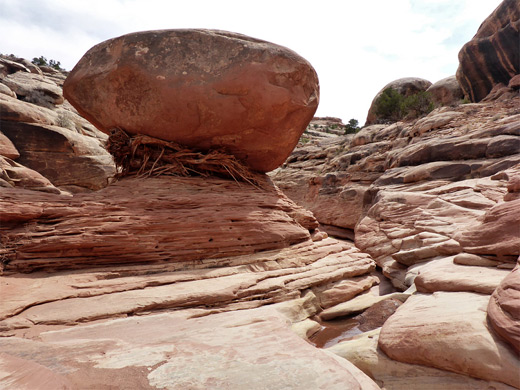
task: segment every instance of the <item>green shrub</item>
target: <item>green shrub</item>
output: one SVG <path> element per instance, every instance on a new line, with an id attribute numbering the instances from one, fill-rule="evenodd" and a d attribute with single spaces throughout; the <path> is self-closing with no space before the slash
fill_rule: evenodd
<path id="1" fill-rule="evenodd" d="M 376 107 L 375 113 L 377 117 L 386 120 L 397 121 L 402 118 L 401 113 L 401 109 L 403 102 L 404 97 L 400 94 L 393 88 L 389 87 L 390 88 L 386 88 L 376 102 Z"/>
<path id="2" fill-rule="evenodd" d="M 435 107 L 430 93 L 423 91 L 417 93 L 406 97 L 402 95 L 393 88 L 391 87 L 385 89 L 381 95 L 377 100 L 375 104 L 375 113 L 378 118 L 384 121 L 396 121 L 404 119 L 414 119 L 426 115 L 432 111 Z"/>
<path id="3" fill-rule="evenodd" d="M 355 133 L 360 130 L 359 123 L 357 119 L 352 118 L 352 120 L 351 118 L 346 126 L 345 124 L 345 134 L 351 134 Z"/>
<path id="4" fill-rule="evenodd" d="M 430 93 L 423 91 L 404 98 L 401 107 L 401 114 L 403 118 L 407 118 L 412 119 L 421 117 L 426 115 L 432 111 L 435 107 L 431 97 Z"/>

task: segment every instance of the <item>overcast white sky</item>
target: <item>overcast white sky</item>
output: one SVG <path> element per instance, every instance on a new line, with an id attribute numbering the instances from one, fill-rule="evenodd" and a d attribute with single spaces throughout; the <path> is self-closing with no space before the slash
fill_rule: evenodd
<path id="1" fill-rule="evenodd" d="M 228 0 L 0 0 L 0 53 L 13 54 L 30 59 L 41 55 L 60 61 L 63 67 L 70 70 L 87 50 L 101 41 L 135 31 L 176 28 L 212 28 L 237 32 L 276 43 L 290 48 L 306 58 L 315 68 L 320 79 L 321 93 L 320 103 L 316 116 L 339 116 L 345 122 L 354 117 L 363 125 L 373 96 L 388 82 L 403 77 L 420 77 L 435 82 L 445 77 L 455 74 L 458 64 L 457 54 L 463 44 L 473 37 L 482 21 L 500 4 L 500 0 L 266 0 L 258 1 Z"/>

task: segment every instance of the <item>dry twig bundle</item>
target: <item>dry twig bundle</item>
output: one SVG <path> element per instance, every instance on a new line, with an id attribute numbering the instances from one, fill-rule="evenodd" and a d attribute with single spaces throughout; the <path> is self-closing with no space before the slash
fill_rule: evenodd
<path id="1" fill-rule="evenodd" d="M 107 149 L 114 159 L 116 166 L 120 171 L 119 176 L 127 176 L 131 175 L 144 176 L 172 175 L 177 176 L 215 176 L 231 178 L 237 181 L 244 181 L 255 186 L 259 185 L 256 174 L 238 160 L 235 156 L 216 150 L 211 150 L 206 153 L 199 152 L 188 149 L 174 142 L 170 142 L 144 135 L 129 136 L 126 132 L 118 128 L 111 130 L 107 145 Z"/>

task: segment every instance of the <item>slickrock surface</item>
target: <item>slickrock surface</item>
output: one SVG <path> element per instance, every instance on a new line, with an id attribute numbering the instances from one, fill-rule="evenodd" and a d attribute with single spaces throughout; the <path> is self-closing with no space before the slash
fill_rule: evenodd
<path id="1" fill-rule="evenodd" d="M 121 389 L 270 389 L 329 389 L 378 390 L 378 386 L 349 362 L 313 347 L 291 332 L 286 323 L 287 319 L 273 308 L 263 308 L 252 310 L 242 310 L 199 318 L 187 311 L 113 320 L 97 324 L 41 333 L 38 340 L 29 340 L 16 337 L 0 338 L 0 348 L 14 355 L 21 355 L 35 362 L 35 369 L 17 373 L 16 377 L 3 377 L 0 370 L 0 385 L 5 384 L 22 387 L 34 381 L 30 374 L 47 373 L 46 366 L 52 369 L 56 378 L 52 383 L 62 389 L 91 389 L 104 390 L 113 389 L 114 384 Z M 8 355 L 7 359 L 23 360 Z"/>
<path id="2" fill-rule="evenodd" d="M 520 174 L 520 98 L 516 97 L 506 101 L 464 105 L 439 108 L 424 118 L 415 121 L 365 127 L 356 134 L 309 143 L 297 149 L 282 168 L 272 173 L 271 177 L 288 196 L 313 212 L 320 223 L 352 231 L 355 235 L 356 245 L 371 255 L 398 287 L 405 290 L 414 280 L 405 280 L 407 267 L 439 257 L 468 253 L 482 255 L 499 265 L 503 263 L 514 264 L 520 247 L 518 192 L 517 178 Z M 422 130 L 427 122 L 427 130 Z"/>
<path id="3" fill-rule="evenodd" d="M 504 0 L 497 8 L 482 24 L 473 39 L 464 45 L 459 54 L 459 67 L 457 71 L 457 78 L 465 94 L 471 101 L 479 102 L 489 94 L 494 86 L 500 83 L 507 85 L 511 78 L 520 73 L 520 48 L 518 44 L 520 37 L 520 2 L 516 0 Z"/>
<path id="4" fill-rule="evenodd" d="M 312 211 L 324 230 L 339 237 L 351 236 L 357 247 L 370 255 L 396 288 L 404 291 L 399 308 L 375 331 L 365 331 L 358 325 L 335 337 L 337 345 L 328 349 L 353 363 L 386 390 L 421 389 L 520 389 L 519 325 L 517 270 L 510 273 L 518 261 L 520 249 L 520 98 L 513 86 L 496 85 L 483 102 L 475 104 L 448 103 L 454 105 L 437 108 L 425 117 L 416 120 L 366 126 L 355 134 L 324 138 L 314 138 L 298 146 L 282 167 L 269 175 L 292 200 Z M 365 290 L 349 300 L 327 307 L 318 315 L 321 320 L 354 321 L 354 315 L 399 293 L 374 297 Z M 327 324 L 320 320 L 320 328 L 306 322 L 308 332 L 326 332 Z"/>
<path id="5" fill-rule="evenodd" d="M 224 149 L 245 162 L 254 170 L 266 172 L 279 167 L 294 148 L 317 108 L 319 99 L 319 86 L 316 72 L 307 61 L 289 49 L 244 35 L 216 30 L 186 30 L 149 31 L 129 34 L 100 43 L 89 50 L 71 72 L 64 85 L 64 94 L 83 116 L 107 134 L 114 127 L 120 128 L 131 134 L 143 134 L 177 143 L 195 149 Z"/>
<path id="6" fill-rule="evenodd" d="M 455 75 L 443 79 L 436 82 L 429 87 L 426 92 L 430 93 L 433 101 L 438 105 L 444 106 L 457 104 L 459 102 L 464 98 L 463 92 Z"/>
<path id="7" fill-rule="evenodd" d="M 40 375 L 52 386 L 74 389 L 110 389 L 113 382 L 120 388 L 159 388 L 174 389 L 241 388 L 245 382 L 249 388 L 297 389 L 327 389 L 332 388 L 379 389 L 372 381 L 348 362 L 314 348 L 291 331 L 291 322 L 297 324 L 321 312 L 320 300 L 331 299 L 331 291 L 372 272 L 375 267 L 373 260 L 350 243 L 335 240 L 316 230 L 317 223 L 310 213 L 294 204 L 265 178 L 261 188 L 222 179 L 163 177 L 142 179 L 126 178 L 98 192 L 66 196 L 9 188 L 3 192 L 0 216 L 2 234 L 6 239 L 2 254 L 4 273 L 0 278 L 2 301 L 0 308 L 0 358 L 7 363 L 0 372 L 0 386 L 31 386 L 32 373 Z M 277 313 L 270 307 L 265 311 L 246 310 L 279 302 Z"/>

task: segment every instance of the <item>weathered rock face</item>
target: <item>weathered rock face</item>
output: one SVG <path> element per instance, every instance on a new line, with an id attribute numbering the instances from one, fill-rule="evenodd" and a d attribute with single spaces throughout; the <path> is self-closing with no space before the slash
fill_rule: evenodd
<path id="1" fill-rule="evenodd" d="M 18 151 L 9 138 L 7 138 L 4 134 L 0 132 L 0 156 L 3 156 L 12 159 L 16 159 L 21 156 L 20 155 Z"/>
<path id="2" fill-rule="evenodd" d="M 2 365 L 0 384 L 7 388 L 56 389 L 86 389 L 109 390 L 115 387 L 123 389 L 167 389 L 172 390 L 195 389 L 273 389 L 296 390 L 301 388 L 316 390 L 378 390 L 379 386 L 348 361 L 314 348 L 296 335 L 286 326 L 287 319 L 272 307 L 249 310 L 241 310 L 198 318 L 190 311 L 175 312 L 114 320 L 103 323 L 45 332 L 40 335 L 40 340 L 28 340 L 16 337 L 0 338 L 0 348 L 8 353 L 0 354 Z M 39 379 L 35 384 L 35 374 Z"/>
<path id="3" fill-rule="evenodd" d="M 20 153 L 19 163 L 39 172 L 57 186 L 73 190 L 82 188 L 96 190 L 106 187 L 110 178 L 115 175 L 115 171 L 112 159 L 98 139 L 90 137 L 86 137 L 62 127 L 12 122 L 0 121 L 0 127 L 16 146 Z"/>
<path id="4" fill-rule="evenodd" d="M 513 271 L 506 277 L 502 281 L 499 286 L 492 295 L 487 308 L 489 321 L 494 330 L 505 340 L 520 354 L 520 265 L 517 265 Z"/>
<path id="5" fill-rule="evenodd" d="M 44 72 L 37 66 L 24 59 L 0 56 L 0 63 L 3 67 L 0 76 L 0 155 L 17 161 L 3 161 L 3 185 L 35 189 L 43 191 L 60 192 L 56 187 L 73 192 L 95 190 L 105 187 L 116 173 L 114 163 L 111 156 L 104 148 L 107 136 L 77 114 L 74 108 L 63 98 L 61 86 L 66 76 L 58 71 Z"/>
<path id="6" fill-rule="evenodd" d="M 459 67 L 457 71 L 457 78 L 466 96 L 473 102 L 478 102 L 485 98 L 495 85 L 501 83 L 507 85 L 511 78 L 520 73 L 520 48 L 518 44 L 520 37 L 520 5 L 518 0 L 504 0 L 497 8 L 482 24 L 473 39 L 464 46 L 459 53 Z"/>
<path id="7" fill-rule="evenodd" d="M 317 75 L 310 64 L 291 50 L 277 45 L 238 34 L 213 30 L 163 30 L 134 33 L 100 43 L 88 51 L 72 71 L 64 84 L 64 94 L 80 113 L 106 133 L 116 126 L 131 134 L 142 134 L 179 143 L 191 148 L 206 150 L 218 148 L 227 150 L 245 162 L 254 170 L 265 172 L 280 166 L 291 152 L 317 108 L 319 91 Z"/>
<path id="8" fill-rule="evenodd" d="M 376 112 L 376 107 L 375 103 L 381 95 L 387 88 L 391 88 L 395 89 L 398 93 L 406 97 L 420 92 L 426 91 L 432 84 L 430 81 L 420 78 L 410 77 L 395 80 L 389 83 L 377 93 L 373 100 L 369 110 L 365 124 L 366 126 L 378 123 L 378 119 Z"/>

